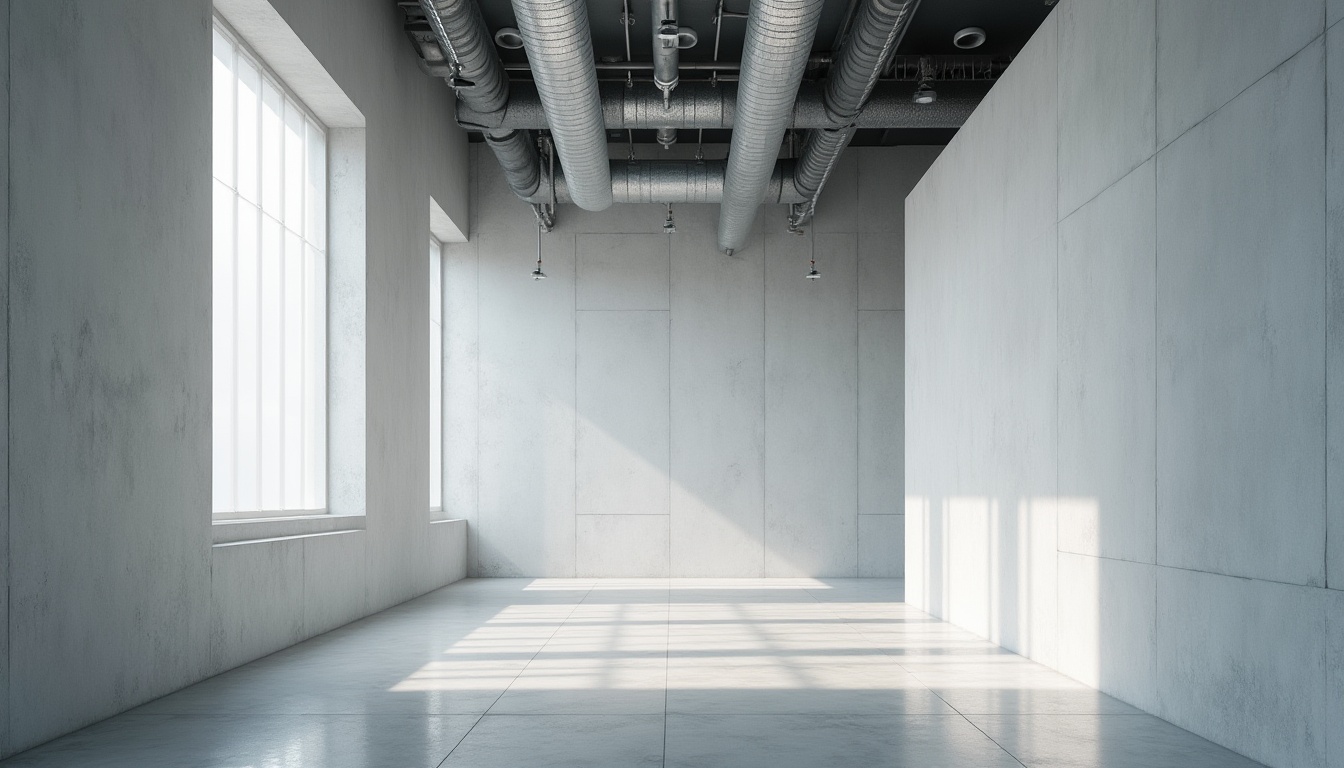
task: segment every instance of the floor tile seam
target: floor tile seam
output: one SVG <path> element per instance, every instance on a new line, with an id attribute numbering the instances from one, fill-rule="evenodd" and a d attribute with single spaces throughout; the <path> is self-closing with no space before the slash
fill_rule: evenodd
<path id="1" fill-rule="evenodd" d="M 840 616 L 838 610 L 832 607 L 827 607 L 823 609 L 832 615 L 838 625 L 845 627 L 862 640 L 868 642 L 862 635 L 851 627 L 848 622 Z M 814 603 L 819 606 L 829 606 L 833 604 L 821 600 L 814 594 L 812 590 L 804 589 L 803 591 L 814 600 Z M 884 657 L 892 658 L 892 656 L 879 646 L 873 645 Z M 908 674 L 912 674 L 906 670 L 893 658 L 893 663 Z M 924 686 L 923 681 L 915 680 Z M 860 602 L 858 601 L 849 601 L 852 602 Z"/>
<path id="2" fill-rule="evenodd" d="M 902 667 L 902 670 L 910 674 L 909 670 L 907 670 L 896 661 L 892 654 L 887 653 L 887 650 L 875 641 L 868 639 L 865 635 L 862 630 L 852 624 L 839 615 L 838 611 L 832 608 L 828 609 L 837 620 L 837 624 L 844 627 L 859 638 L 863 642 L 869 645 L 886 657 L 893 658 L 893 662 Z M 823 603 L 808 591 L 809 595 L 813 596 L 814 600 L 819 604 Z M 917 681 L 922 685 L 922 681 Z"/>
<path id="3" fill-rule="evenodd" d="M 808 717 L 842 718 L 857 718 L 877 720 L 889 720 L 893 718 L 965 718 L 959 712 L 895 712 L 885 713 L 863 712 L 819 712 L 815 711 L 799 712 L 752 712 L 734 713 L 714 712 L 710 713 L 700 712 L 679 712 L 671 712 L 670 716 L 716 718 L 726 717 L 743 718 Z"/>
<path id="4" fill-rule="evenodd" d="M 968 723 L 988 739 L 992 743 L 999 747 L 1003 752 L 1024 768 L 1028 768 L 1025 763 L 1001 744 L 991 737 L 965 714 L 939 693 L 930 688 L 929 691 L 942 702 L 958 716 Z M 922 685 L 924 681 L 919 681 Z"/>
<path id="5" fill-rule="evenodd" d="M 117 719 L 124 718 L 238 718 L 248 717 L 267 718 L 305 718 L 310 717 L 333 718 L 412 718 L 475 717 L 482 713 L 475 709 L 453 712 L 432 711 L 400 712 L 313 712 L 273 712 L 254 709 L 245 711 L 233 712 L 166 712 L 136 713 L 128 712 L 113 716 Z"/>
<path id="6" fill-rule="evenodd" d="M 1092 713 L 1082 712 L 967 712 L 961 713 L 967 717 L 1085 717 L 1089 718 L 1106 717 L 1150 717 L 1160 720 L 1156 715 L 1140 711 L 1134 712 L 1096 712 Z"/>
<path id="7" fill-rule="evenodd" d="M 590 585 L 582 598 L 575 602 L 566 618 L 557 625 L 545 642 L 541 645 L 528 662 L 521 667 L 518 672 L 510 682 L 489 705 L 477 717 L 470 728 L 462 735 L 440 762 L 435 767 L 442 768 L 456 750 L 476 728 L 490 711 L 508 691 L 546 645 L 578 608 L 592 591 L 592 585 Z"/>
<path id="8" fill-rule="evenodd" d="M 963 721 L 964 720 L 981 733 L 992 743 L 999 748 L 1007 755 L 1024 768 L 1027 768 L 1027 764 L 1016 755 L 992 737 L 978 725 L 962 714 Z"/>

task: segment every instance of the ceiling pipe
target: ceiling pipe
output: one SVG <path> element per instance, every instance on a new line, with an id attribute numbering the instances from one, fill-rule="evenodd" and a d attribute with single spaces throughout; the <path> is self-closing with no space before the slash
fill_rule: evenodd
<path id="1" fill-rule="evenodd" d="M 750 6 L 739 80 L 736 117 L 726 169 L 719 228 L 719 246 L 729 254 L 743 246 L 748 238 L 758 209 L 764 200 L 784 135 L 787 129 L 816 32 L 823 0 L 756 0 Z"/>
<path id="2" fill-rule="evenodd" d="M 939 100 L 931 105 L 915 105 L 912 100 L 915 82 L 879 82 L 861 112 L 850 121 L 839 121 L 824 107 L 824 84 L 804 83 L 800 89 L 787 127 L 795 129 L 815 129 L 844 127 L 894 129 L 960 128 L 988 92 L 994 81 L 939 82 Z M 682 82 L 664 109 L 661 92 L 650 83 L 637 83 L 627 88 L 623 83 L 605 82 L 598 84 L 606 130 L 673 128 L 682 129 L 733 129 L 736 118 L 737 84 L 720 81 L 716 87 L 704 82 Z M 460 99 L 457 106 L 457 122 L 468 130 L 486 131 L 499 129 L 540 130 L 549 127 L 535 84 L 528 81 L 512 82 L 508 104 L 503 111 L 481 113 Z"/>
<path id="3" fill-rule="evenodd" d="M 615 203 L 721 203 L 724 195 L 726 161 L 701 160 L 614 160 L 609 162 L 612 195 Z M 798 204 L 805 200 L 798 192 L 793 179 L 794 161 L 778 161 L 773 167 L 764 189 L 763 202 L 767 204 Z M 555 172 L 554 199 L 559 203 L 573 202 L 564 170 L 558 167 Z M 552 189 L 548 179 L 543 179 L 541 189 L 530 199 L 524 198 L 525 202 L 546 203 L 552 200 Z"/>
<path id="4" fill-rule="evenodd" d="M 790 219 L 790 230 L 795 231 L 812 218 L 821 192 L 836 163 L 856 132 L 856 119 L 863 111 L 883 69 L 899 47 L 920 0 L 862 0 L 849 35 L 842 45 L 827 79 L 823 99 L 823 107 L 840 126 L 809 131 L 794 181 L 808 201 L 798 208 Z M 931 105 L 914 105 L 916 109 Z"/>
<path id="5" fill-rule="evenodd" d="M 572 202 L 587 210 L 596 211 L 607 209 L 613 202 L 605 132 L 586 3 L 582 0 L 513 0 L 512 4 L 560 164 L 564 167 Z"/>
<path id="6" fill-rule="evenodd" d="M 501 122 L 510 98 L 509 81 L 479 9 L 474 0 L 420 0 L 420 4 L 444 58 L 449 63 L 450 71 L 447 81 L 456 90 L 458 105 L 490 122 Z M 539 157 L 533 137 L 528 130 L 498 125 L 484 131 L 487 142 L 502 167 L 510 187 L 519 197 L 527 198 L 537 194 L 542 176 Z"/>

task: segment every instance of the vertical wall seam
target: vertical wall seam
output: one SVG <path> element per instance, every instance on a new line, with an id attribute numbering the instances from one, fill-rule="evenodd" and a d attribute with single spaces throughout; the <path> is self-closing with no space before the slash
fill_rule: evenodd
<path id="1" fill-rule="evenodd" d="M 1154 235 L 1152 261 L 1154 286 L 1153 329 L 1154 376 L 1152 397 L 1154 421 L 1153 450 L 1154 482 L 1152 501 L 1154 522 L 1153 531 L 1153 563 L 1156 568 L 1159 561 L 1158 548 L 1160 542 L 1159 529 L 1159 492 L 1160 484 L 1158 475 L 1161 465 L 1158 455 L 1159 444 L 1159 376 L 1158 371 L 1160 352 L 1160 296 L 1159 259 L 1160 241 L 1158 223 L 1159 212 L 1158 167 L 1161 141 L 1158 134 L 1159 122 L 1158 112 L 1159 104 L 1158 91 L 1160 87 L 1159 62 L 1160 11 L 1159 3 L 1154 1 L 1154 42 L 1153 46 L 1154 76 L 1154 93 L 1153 98 L 1154 116 L 1153 152 L 1151 157 L 1153 165 L 1153 194 L 1154 212 L 1153 229 Z M 1156 593 L 1154 593 L 1154 625 L 1156 629 Z"/>
<path id="2" fill-rule="evenodd" d="M 577 544 L 578 533 L 577 528 L 578 504 L 577 506 L 578 428 L 579 419 L 578 408 L 579 344 L 578 323 L 579 313 L 577 295 L 579 265 L 577 258 L 577 244 L 581 234 L 576 232 L 572 238 L 572 253 L 573 277 L 572 282 L 573 306 L 573 337 L 574 351 L 573 370 L 574 394 L 572 410 L 573 424 L 572 434 L 573 448 L 572 477 L 573 481 L 572 492 L 573 505 L 571 515 L 573 527 L 573 553 L 571 571 L 571 576 L 576 578 L 578 573 Z"/>
<path id="3" fill-rule="evenodd" d="M 482 365 L 480 322 L 480 306 L 481 302 L 479 286 L 480 278 L 480 237 L 478 233 L 473 253 L 475 276 L 475 318 L 474 341 L 476 376 L 474 417 L 475 423 L 475 453 L 473 489 L 475 499 L 476 547 L 471 546 L 471 530 L 467 531 L 467 560 L 468 576 L 481 577 L 480 554 L 482 512 L 480 497 L 481 460 L 480 455 L 480 411 L 481 399 L 480 376 Z M 469 168 L 474 166 L 469 162 Z"/>
<path id="4" fill-rule="evenodd" d="M 1060 470 L 1061 452 L 1060 448 L 1061 390 L 1060 383 L 1061 361 L 1060 325 L 1061 241 L 1061 223 L 1064 218 L 1061 196 L 1061 142 L 1062 104 L 1060 78 L 1063 26 L 1060 18 L 1064 13 L 1059 7 L 1054 12 L 1055 35 L 1056 119 L 1054 144 L 1056 152 L 1055 187 L 1056 212 L 1054 228 L 1055 252 L 1055 358 L 1054 362 L 1055 386 L 1054 450 L 1055 456 L 1053 499 L 1055 536 L 1054 546 L 1055 572 L 1054 643 L 1055 664 L 1057 665 L 1061 654 L 1060 631 L 1060 550 L 1058 533 L 1060 509 Z"/>
<path id="5" fill-rule="evenodd" d="M 769 391 L 768 387 L 769 345 L 768 306 L 769 302 L 768 273 L 769 250 L 766 246 L 767 238 L 762 231 L 759 242 L 762 256 L 761 284 L 762 288 L 762 384 L 760 404 L 762 441 L 761 446 L 762 507 L 761 516 L 762 521 L 761 536 L 761 577 L 768 577 L 768 518 L 767 514 L 769 489 L 768 470 L 769 469 L 767 424 Z"/>
<path id="6" fill-rule="evenodd" d="M 1329 91 L 1330 55 L 1326 29 L 1321 36 L 1323 63 L 1322 94 L 1323 100 L 1323 146 L 1326 171 L 1323 180 L 1324 233 L 1323 264 L 1324 279 L 1323 302 L 1323 404 L 1324 408 L 1323 433 L 1323 519 L 1325 535 L 1323 545 L 1323 586 L 1330 589 L 1330 505 L 1331 501 L 1330 422 L 1330 410 L 1329 394 L 1331 351 L 1330 345 L 1331 333 L 1330 313 L 1331 299 L 1330 264 L 1330 195 L 1329 170 L 1330 142 L 1329 127 L 1330 105 Z"/>
<path id="7" fill-rule="evenodd" d="M 859 244 L 859 234 L 851 233 L 852 242 L 853 264 L 855 268 L 855 281 L 853 290 L 855 302 L 854 327 L 855 351 L 855 421 L 855 494 L 854 516 L 855 524 L 854 535 L 856 547 L 855 551 L 854 570 L 855 578 L 863 574 L 861 550 L 862 538 L 860 529 L 862 505 L 861 494 L 863 468 L 861 461 L 862 450 L 860 430 L 861 430 L 863 380 L 860 374 L 862 357 L 860 324 L 862 316 L 860 312 L 860 288 L 858 275 L 860 254 Z M 861 168 L 856 171 L 855 184 L 859 188 L 859 176 Z"/>
<path id="8" fill-rule="evenodd" d="M 5 219 L 4 268 L 6 273 L 4 303 L 5 320 L 4 347 L 6 394 L 5 401 L 5 442 L 6 450 L 5 481 L 5 510 L 6 520 L 4 549 L 5 563 L 6 612 L 4 617 L 6 641 L 5 650 L 5 689 L 0 691 L 0 699 L 5 705 L 5 722 L 0 730 L 0 756 L 8 752 L 11 732 L 13 707 L 9 706 L 12 671 L 12 614 L 13 610 L 12 561 L 12 495 L 11 488 L 12 442 L 11 438 L 12 386 L 9 375 L 12 368 L 12 355 L 9 342 L 12 335 L 10 264 L 12 234 L 9 227 L 12 205 L 12 131 L 9 126 L 12 97 L 12 57 L 11 52 L 12 4 L 6 2 L 4 12 L 6 16 L 5 31 L 6 82 L 4 118 L 6 122 L 5 180 L 6 192 L 4 215 Z"/>
<path id="9" fill-rule="evenodd" d="M 6 194 L 4 215 L 6 221 L 4 250 L 6 275 L 4 303 L 5 321 L 4 349 L 6 390 L 5 423 L 6 464 L 5 469 L 5 508 L 6 520 L 4 550 L 5 560 L 6 613 L 4 617 L 6 638 L 5 654 L 5 689 L 0 692 L 0 701 L 4 701 L 6 721 L 0 735 L 0 755 L 6 754 L 9 747 L 13 708 L 9 706 L 12 654 L 11 616 L 13 603 L 11 574 L 12 550 L 12 495 L 10 487 L 12 450 L 10 415 L 12 411 L 11 360 L 10 342 L 12 322 L 10 310 L 10 234 L 9 226 L 12 203 L 12 176 L 11 172 L 12 132 L 9 127 L 12 95 L 12 74 L 10 45 L 12 21 L 12 4 L 6 3 L 4 12 L 6 16 L 5 30 L 6 84 L 4 118 L 6 122 L 6 139 L 5 172 Z"/>
<path id="10" fill-rule="evenodd" d="M 673 380 L 672 331 L 673 321 L 671 295 L 673 285 L 672 274 L 673 242 L 674 234 L 668 234 L 667 239 L 667 259 L 668 295 L 667 310 L 668 346 L 667 350 L 668 410 L 668 423 L 667 444 L 668 450 L 667 475 L 668 503 L 667 575 L 670 579 L 673 574 L 672 549 L 672 530 L 673 442 L 672 435 L 673 425 L 672 414 L 673 392 Z M 666 738 L 666 722 L 664 728 L 664 738 Z M 669 204 L 669 217 L 671 214 L 671 208 Z"/>

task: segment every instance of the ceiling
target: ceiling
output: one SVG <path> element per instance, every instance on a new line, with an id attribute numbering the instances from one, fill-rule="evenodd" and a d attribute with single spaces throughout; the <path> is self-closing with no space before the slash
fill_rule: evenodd
<path id="1" fill-rule="evenodd" d="M 922 0 L 896 56 L 967 56 L 1006 65 L 1023 47 L 1051 10 L 1055 0 Z M 626 60 L 626 38 L 622 20 L 623 0 L 590 0 L 588 5 L 595 55 L 599 62 L 619 63 Z M 694 48 L 682 51 L 682 62 L 714 62 L 714 41 L 717 0 L 679 0 L 680 26 L 694 28 L 700 39 Z M 828 56 L 836 47 L 851 9 L 852 0 L 825 0 L 813 51 L 814 58 Z M 860 130 L 853 143 L 859 145 L 944 144 L 955 134 L 955 130 L 895 130 Z M 737 62 L 741 57 L 746 19 L 731 14 L 746 14 L 750 0 L 724 0 L 725 17 L 720 35 L 718 61 Z M 628 0 L 634 23 L 629 28 L 631 57 L 635 62 L 650 61 L 650 0 Z M 517 26 L 510 0 L 478 0 L 490 31 Z M 951 41 L 957 30 L 973 26 L 986 30 L 986 43 L 973 51 L 958 49 Z M 524 50 L 498 49 L 505 64 L 526 65 Z M 705 131 L 704 143 L 721 143 L 729 141 L 729 131 Z M 634 143 L 655 143 L 654 131 L 634 131 Z M 683 71 L 682 80 L 709 79 L 710 71 Z M 625 70 L 601 70 L 601 78 L 626 79 Z M 825 64 L 809 66 L 808 78 L 825 77 Z M 528 73 L 511 68 L 510 77 L 526 80 Z M 632 73 L 635 80 L 651 79 L 650 71 Z M 614 140 L 630 140 L 624 134 Z M 736 73 L 723 73 L 729 79 Z"/>

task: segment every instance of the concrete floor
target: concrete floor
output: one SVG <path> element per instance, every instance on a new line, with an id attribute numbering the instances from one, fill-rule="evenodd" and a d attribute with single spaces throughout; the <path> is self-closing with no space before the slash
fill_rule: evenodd
<path id="1" fill-rule="evenodd" d="M 802 768 L 896 766 L 1071 766 L 1217 768 L 1259 765 L 905 605 L 901 580 L 466 580 L 301 644 L 0 763 L 4 766 L 407 766 L 480 768 L 677 766 Z"/>

